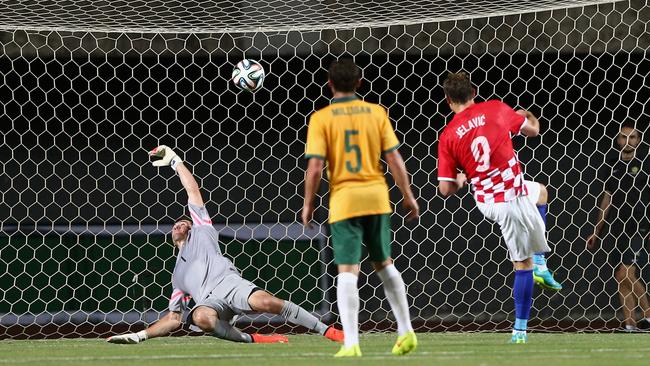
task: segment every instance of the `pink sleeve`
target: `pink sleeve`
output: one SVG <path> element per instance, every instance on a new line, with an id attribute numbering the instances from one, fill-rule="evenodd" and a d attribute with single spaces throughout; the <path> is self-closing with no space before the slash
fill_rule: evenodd
<path id="1" fill-rule="evenodd" d="M 438 180 L 455 181 L 457 174 L 457 166 L 456 161 L 451 153 L 449 144 L 448 140 L 443 133 L 439 141 L 438 150 Z"/>
<path id="2" fill-rule="evenodd" d="M 187 304 L 191 298 L 191 296 L 178 289 L 174 289 L 171 296 L 170 295 L 168 310 L 172 312 L 181 312 L 187 309 L 186 303 Z"/>
<path id="3" fill-rule="evenodd" d="M 212 225 L 212 221 L 209 215 L 205 206 L 198 206 L 188 202 L 188 207 L 189 213 L 195 226 L 208 225 Z"/>

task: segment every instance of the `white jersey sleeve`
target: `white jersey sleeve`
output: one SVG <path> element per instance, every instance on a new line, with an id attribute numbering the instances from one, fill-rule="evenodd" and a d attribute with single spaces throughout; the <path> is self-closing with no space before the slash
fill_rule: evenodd
<path id="1" fill-rule="evenodd" d="M 198 206 L 188 202 L 188 207 L 189 213 L 192 219 L 194 227 L 195 226 L 208 225 L 212 225 L 212 221 L 209 215 L 205 206 Z"/>

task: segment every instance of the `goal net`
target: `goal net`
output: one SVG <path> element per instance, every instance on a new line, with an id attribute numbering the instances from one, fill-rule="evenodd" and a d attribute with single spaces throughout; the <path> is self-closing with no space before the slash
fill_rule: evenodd
<path id="1" fill-rule="evenodd" d="M 533 330 L 606 331 L 620 326 L 621 316 L 614 276 L 614 248 L 606 240 L 597 252 L 584 251 L 585 238 L 593 231 L 597 200 L 615 153 L 613 141 L 621 122 L 634 121 L 640 131 L 647 130 L 650 63 L 648 59 L 650 9 L 645 1 L 351 1 L 156 1 L 106 2 L 70 1 L 10 1 L 1 5 L 0 160 L 0 338 L 91 336 L 141 329 L 166 311 L 175 257 L 169 234 L 174 220 L 184 214 L 186 196 L 172 172 L 150 167 L 147 151 L 161 143 L 178 148 L 196 176 L 220 234 L 222 249 L 250 281 L 310 310 L 329 323 L 337 321 L 335 273 L 326 219 L 327 185 L 321 189 L 322 205 L 316 212 L 317 229 L 306 231 L 296 222 L 301 208 L 305 163 L 302 159 L 308 115 L 329 103 L 326 67 L 340 56 L 352 56 L 364 71 L 359 96 L 388 108 L 423 212 L 418 223 L 406 223 L 398 204 L 400 196 L 390 177 L 394 235 L 393 257 L 405 281 L 416 331 L 506 329 L 512 322 L 511 267 L 497 228 L 482 218 L 468 192 L 445 200 L 436 194 L 437 136 L 451 116 L 440 85 L 448 71 L 469 71 L 481 101 L 496 98 L 539 115 L 544 129 L 541 138 L 515 140 L 527 177 L 547 185 L 550 195 L 548 238 L 554 251 L 548 262 L 565 289 L 558 293 L 536 291 L 531 323 Z M 396 327 L 378 279 L 364 262 L 360 279 L 361 327 L 365 330 L 385 330 Z M 263 88 L 255 93 L 240 92 L 229 80 L 233 65 L 243 58 L 258 59 L 268 72 Z M 240 318 L 238 326 L 271 329 L 287 326 L 276 318 L 262 315 Z M 646 141 L 639 149 L 647 154 Z"/>

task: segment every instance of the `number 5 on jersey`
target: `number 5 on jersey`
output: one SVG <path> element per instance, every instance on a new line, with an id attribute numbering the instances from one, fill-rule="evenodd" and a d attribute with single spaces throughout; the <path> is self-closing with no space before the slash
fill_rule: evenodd
<path id="1" fill-rule="evenodd" d="M 483 172 L 489 169 L 490 165 L 490 154 L 491 150 L 487 138 L 484 136 L 478 136 L 471 142 L 471 148 L 473 156 L 478 165 L 476 168 L 476 172 Z"/>
<path id="2" fill-rule="evenodd" d="M 358 173 L 361 169 L 361 151 L 359 145 L 351 142 L 351 137 L 359 134 L 359 130 L 345 130 L 345 153 L 354 153 L 355 157 L 354 162 L 355 160 L 354 166 L 350 160 L 346 159 L 346 168 L 348 172 L 354 173 Z"/>

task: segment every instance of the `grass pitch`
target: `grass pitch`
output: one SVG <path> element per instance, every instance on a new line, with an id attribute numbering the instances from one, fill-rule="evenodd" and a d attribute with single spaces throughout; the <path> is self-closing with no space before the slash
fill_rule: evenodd
<path id="1" fill-rule="evenodd" d="M 244 344 L 221 341 L 210 337 L 182 337 L 153 339 L 137 345 L 120 345 L 108 344 L 102 339 L 70 339 L 25 341 L 5 340 L 0 342 L 0 365 L 129 365 L 133 366 L 156 365 L 218 365 L 241 366 L 344 365 L 448 365 L 515 366 L 598 365 L 650 365 L 650 334 L 529 334 L 529 344 L 521 345 L 508 344 L 509 335 L 505 333 L 418 333 L 419 345 L 416 352 L 402 357 L 393 356 L 390 351 L 395 339 L 395 334 L 365 334 L 361 336 L 361 347 L 364 357 L 357 359 L 333 359 L 333 354 L 339 349 L 339 345 L 315 335 L 299 335 L 289 336 L 290 344 Z"/>

